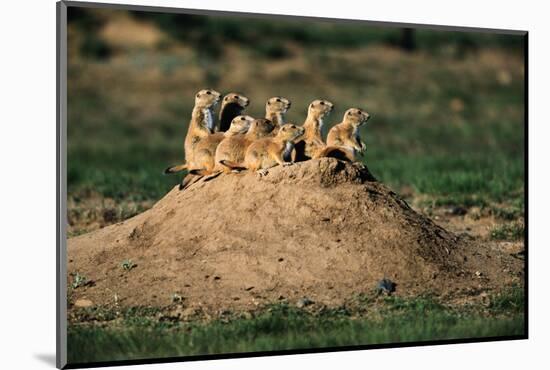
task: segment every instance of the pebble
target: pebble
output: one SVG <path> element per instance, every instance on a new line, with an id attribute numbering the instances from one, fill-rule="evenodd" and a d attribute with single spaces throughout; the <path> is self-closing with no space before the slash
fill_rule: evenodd
<path id="1" fill-rule="evenodd" d="M 74 304 L 75 307 L 84 308 L 93 306 L 93 302 L 91 300 L 87 299 L 79 299 L 75 301 Z"/>
<path id="2" fill-rule="evenodd" d="M 380 293 L 386 293 L 389 295 L 393 292 L 395 291 L 396 285 L 394 282 L 389 279 L 385 278 L 384 278 L 377 283 L 376 290 Z"/>
<path id="3" fill-rule="evenodd" d="M 305 297 L 298 300 L 298 301 L 296 305 L 298 308 L 302 308 L 310 305 L 314 303 L 315 302 Z"/>

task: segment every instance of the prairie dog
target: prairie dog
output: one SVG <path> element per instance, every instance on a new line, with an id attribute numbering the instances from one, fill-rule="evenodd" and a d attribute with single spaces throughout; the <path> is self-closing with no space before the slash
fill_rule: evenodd
<path id="1" fill-rule="evenodd" d="M 273 131 L 274 136 L 278 131 L 281 125 L 285 124 L 284 116 L 290 108 L 291 102 L 287 99 L 283 97 L 272 97 L 267 100 L 265 110 L 266 108 L 266 113 L 265 118 L 269 120 L 275 124 L 275 128 Z"/>
<path id="2" fill-rule="evenodd" d="M 241 115 L 245 108 L 249 105 L 250 99 L 243 95 L 238 93 L 233 92 L 225 95 L 222 101 L 219 114 L 219 118 L 218 131 L 223 132 L 227 131 L 229 128 L 233 119 L 238 116 Z"/>
<path id="3" fill-rule="evenodd" d="M 332 127 L 327 136 L 327 147 L 319 153 L 316 157 L 324 157 L 329 156 L 354 161 L 357 153 L 363 154 L 366 150 L 366 146 L 359 136 L 359 128 L 367 122 L 370 117 L 368 113 L 356 108 L 351 108 L 346 111 L 342 122 Z"/>
<path id="4" fill-rule="evenodd" d="M 212 133 L 214 128 L 213 109 L 219 102 L 221 94 L 215 90 L 209 89 L 202 89 L 195 96 L 195 104 L 191 115 L 191 119 L 184 142 L 185 163 L 167 168 L 164 172 L 166 174 L 175 173 L 190 168 L 189 166 L 193 164 L 195 148 L 199 141 Z"/>
<path id="5" fill-rule="evenodd" d="M 240 170 L 246 169 L 255 171 L 261 176 L 267 174 L 267 169 L 279 165 L 285 166 L 293 164 L 293 162 L 285 161 L 285 154 L 291 152 L 294 146 L 295 140 L 302 136 L 305 130 L 303 127 L 289 123 L 281 126 L 276 136 L 259 139 L 254 142 L 247 148 L 243 164 L 233 163 L 229 161 L 221 160 L 221 164 L 230 168 Z"/>
<path id="6" fill-rule="evenodd" d="M 226 137 L 221 141 L 217 147 L 215 157 L 215 170 L 220 170 L 228 173 L 232 171 L 231 168 L 222 165 L 220 161 L 228 161 L 240 164 L 244 162 L 244 160 L 247 148 L 256 140 L 270 135 L 275 126 L 272 122 L 266 119 L 257 119 L 252 121 L 246 134 L 239 134 Z"/>
<path id="7" fill-rule="evenodd" d="M 305 132 L 301 140 L 297 142 L 295 147 L 296 155 L 296 161 L 304 161 L 312 158 L 323 149 L 326 147 L 322 137 L 322 129 L 324 124 L 324 120 L 332 111 L 334 107 L 333 103 L 327 100 L 316 99 L 309 105 L 307 117 L 303 125 Z"/>
<path id="8" fill-rule="evenodd" d="M 214 169 L 215 165 L 215 156 L 218 145 L 225 139 L 237 135 L 246 133 L 249 129 L 251 124 L 254 120 L 254 117 L 240 115 L 233 119 L 229 128 L 225 133 L 217 132 L 209 135 L 198 143 L 195 150 L 194 168 L 188 168 L 195 174 L 199 174 L 203 175 L 211 173 Z"/>

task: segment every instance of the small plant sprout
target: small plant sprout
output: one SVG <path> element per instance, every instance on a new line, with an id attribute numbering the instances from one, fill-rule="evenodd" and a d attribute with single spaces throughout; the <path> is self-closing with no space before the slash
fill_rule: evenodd
<path id="1" fill-rule="evenodd" d="M 125 259 L 121 264 L 121 266 L 124 270 L 129 271 L 135 267 L 137 266 L 137 265 L 133 263 L 130 259 Z"/>
<path id="2" fill-rule="evenodd" d="M 73 289 L 75 289 L 79 287 L 84 286 L 87 284 L 88 284 L 88 280 L 85 276 L 81 275 L 77 272 L 74 276 L 72 284 Z"/>

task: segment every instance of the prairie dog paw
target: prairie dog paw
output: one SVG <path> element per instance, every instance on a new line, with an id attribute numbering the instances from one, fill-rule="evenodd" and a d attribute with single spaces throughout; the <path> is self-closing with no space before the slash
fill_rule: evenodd
<path id="1" fill-rule="evenodd" d="M 266 169 L 260 169 L 262 170 L 258 170 L 257 173 L 258 174 L 260 178 L 266 176 L 268 174 L 268 170 Z"/>

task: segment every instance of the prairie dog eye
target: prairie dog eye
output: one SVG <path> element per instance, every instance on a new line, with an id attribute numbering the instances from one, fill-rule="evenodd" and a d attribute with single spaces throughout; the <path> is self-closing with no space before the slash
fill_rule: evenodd
<path id="1" fill-rule="evenodd" d="M 325 105 L 325 103 L 326 102 L 322 101 L 321 100 L 320 105 Z"/>
<path id="2" fill-rule="evenodd" d="M 236 95 L 235 94 L 234 99 L 239 99 L 239 97 L 240 96 Z"/>
<path id="3" fill-rule="evenodd" d="M 206 94 L 211 95 L 211 91 L 206 91 Z"/>
<path id="4" fill-rule="evenodd" d="M 225 97 L 225 100 L 228 101 L 229 99 L 229 97 Z"/>
<path id="5" fill-rule="evenodd" d="M 241 117 L 241 120 L 244 121 L 247 119 L 245 117 Z"/>
<path id="6" fill-rule="evenodd" d="M 200 93 L 197 93 L 196 97 L 199 98 L 200 97 Z"/>
<path id="7" fill-rule="evenodd" d="M 281 102 L 281 99 L 279 98 L 276 99 L 277 102 Z"/>
<path id="8" fill-rule="evenodd" d="M 362 114 L 361 110 L 358 110 L 357 112 L 358 114 Z"/>

